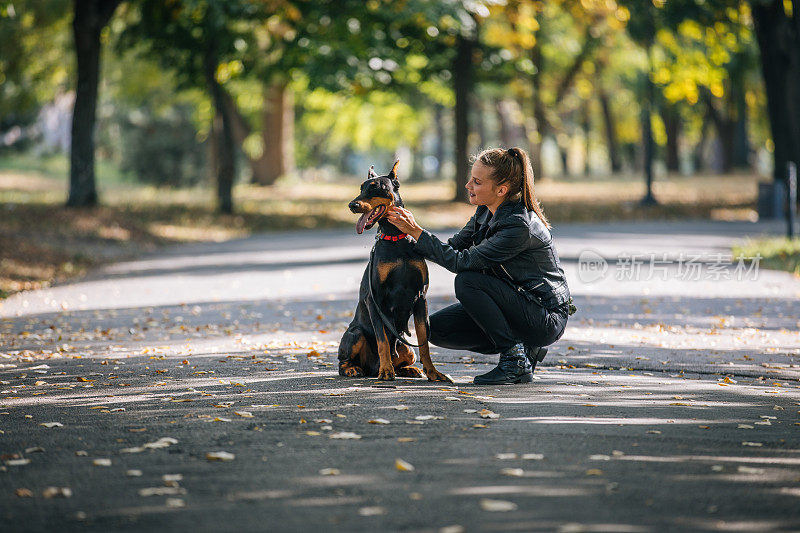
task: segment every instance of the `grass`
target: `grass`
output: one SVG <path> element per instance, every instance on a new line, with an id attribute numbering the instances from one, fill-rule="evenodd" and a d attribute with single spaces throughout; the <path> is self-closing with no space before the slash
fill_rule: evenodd
<path id="1" fill-rule="evenodd" d="M 205 241 L 223 241 L 260 232 L 354 226 L 355 218 L 345 206 L 358 192 L 358 177 L 339 184 L 297 180 L 281 182 L 270 188 L 237 185 L 234 192 L 237 215 L 224 215 L 215 213 L 212 188 L 162 189 L 134 184 L 104 164 L 97 165 L 101 207 L 90 209 L 70 209 L 63 207 L 67 192 L 66 163 L 63 157 L 38 160 L 30 157 L 0 160 L 0 298 L 19 291 L 43 287 L 85 273 L 87 269 L 106 262 L 128 258 L 166 244 Z M 645 190 L 639 176 L 590 177 L 540 181 L 536 186 L 536 194 L 553 226 L 568 222 L 603 222 L 617 220 L 690 219 L 754 219 L 758 179 L 753 175 L 672 177 L 654 182 L 654 193 L 661 203 L 651 208 L 637 205 Z M 431 229 L 461 226 L 475 210 L 471 205 L 452 202 L 453 186 L 452 182 L 403 183 L 400 193 L 420 224 Z"/>
<path id="2" fill-rule="evenodd" d="M 800 278 L 800 238 L 789 239 L 788 237 L 772 237 L 768 238 L 748 239 L 745 243 L 733 247 L 733 256 L 755 257 L 760 255 L 759 268 L 764 268 L 789 271 Z"/>

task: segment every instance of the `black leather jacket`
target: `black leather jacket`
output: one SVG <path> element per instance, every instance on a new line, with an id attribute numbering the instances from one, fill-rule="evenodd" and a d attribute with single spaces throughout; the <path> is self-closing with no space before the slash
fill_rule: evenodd
<path id="1" fill-rule="evenodd" d="M 486 206 L 479 206 L 475 213 L 463 228 L 445 243 L 424 229 L 414 249 L 426 258 L 455 273 L 466 271 L 481 271 L 506 280 L 532 294 L 549 310 L 567 304 L 570 298 L 570 292 L 550 232 L 535 213 L 528 210 L 522 202 L 503 202 L 493 215 Z"/>

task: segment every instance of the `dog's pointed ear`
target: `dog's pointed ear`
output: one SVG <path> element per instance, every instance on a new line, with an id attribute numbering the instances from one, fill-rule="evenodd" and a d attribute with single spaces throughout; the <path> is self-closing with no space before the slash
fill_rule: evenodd
<path id="1" fill-rule="evenodd" d="M 388 175 L 391 180 L 393 185 L 395 189 L 399 189 L 400 183 L 399 185 L 399 181 L 397 177 L 397 168 L 399 163 L 399 159 L 397 160 L 396 160 L 389 174 Z"/>
<path id="2" fill-rule="evenodd" d="M 374 165 L 372 166 L 370 166 L 368 173 L 367 179 L 372 179 L 377 177 L 377 175 L 374 170 Z"/>

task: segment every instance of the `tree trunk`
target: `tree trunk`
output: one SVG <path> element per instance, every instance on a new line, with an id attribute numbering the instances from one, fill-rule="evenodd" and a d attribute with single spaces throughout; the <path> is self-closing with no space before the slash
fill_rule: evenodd
<path id="1" fill-rule="evenodd" d="M 713 122 L 718 135 L 721 160 L 721 171 L 724 173 L 730 172 L 733 168 L 735 144 L 735 120 L 725 115 L 714 106 L 712 97 L 709 92 L 704 92 L 703 97 L 708 111 L 707 115 Z"/>
<path id="2" fill-rule="evenodd" d="M 646 193 L 641 202 L 642 205 L 655 205 L 657 202 L 652 192 L 653 174 L 654 144 L 652 132 L 651 116 L 654 99 L 654 85 L 650 77 L 650 72 L 652 72 L 651 44 L 649 44 L 646 50 L 648 57 L 648 70 L 644 76 L 644 88 L 645 96 L 643 100 L 643 104 L 641 116 L 642 126 L 642 138 L 644 150 L 643 162 L 646 184 Z"/>
<path id="3" fill-rule="evenodd" d="M 233 131 L 231 115 L 225 101 L 222 88 L 215 78 L 218 63 L 215 43 L 211 39 L 204 56 L 204 72 L 208 89 L 211 95 L 215 108 L 221 119 L 221 132 L 217 145 L 218 151 L 217 192 L 218 210 L 223 213 L 229 214 L 233 212 L 232 192 L 235 175 L 235 161 Z"/>
<path id="4" fill-rule="evenodd" d="M 617 138 L 616 131 L 615 119 L 611 111 L 609 97 L 602 87 L 598 92 L 598 96 L 601 106 L 606 136 L 607 147 L 612 173 L 620 172 L 621 168 L 621 163 Z"/>
<path id="5" fill-rule="evenodd" d="M 793 0 L 794 18 L 794 28 L 787 17 L 781 0 L 773 0 L 768 3 L 753 3 L 752 10 L 754 24 L 761 57 L 762 74 L 764 78 L 767 97 L 767 106 L 774 146 L 774 162 L 773 177 L 776 182 L 786 180 L 787 161 L 800 161 L 800 90 L 798 74 L 792 72 L 792 66 L 796 68 L 800 60 L 798 46 L 800 27 L 798 12 L 800 4 L 797 0 Z"/>
<path id="6" fill-rule="evenodd" d="M 77 83 L 71 130 L 70 165 L 70 185 L 67 206 L 86 207 L 96 205 L 98 201 L 95 178 L 94 137 L 100 68 L 100 55 L 101 51 L 100 32 L 110 19 L 121 0 L 74 0 L 73 34 L 77 63 Z"/>
<path id="7" fill-rule="evenodd" d="M 478 151 L 482 150 L 488 143 L 488 136 L 485 121 L 485 111 L 482 99 L 473 93 L 472 98 L 473 103 L 475 131 L 478 138 Z"/>
<path id="8" fill-rule="evenodd" d="M 582 126 L 584 138 L 584 150 L 583 173 L 587 177 L 590 173 L 590 153 L 591 145 L 590 147 L 591 124 L 591 100 L 584 100 L 582 107 Z"/>
<path id="9" fill-rule="evenodd" d="M 533 114 L 536 125 L 536 130 L 531 141 L 531 159 L 532 167 L 535 179 L 540 180 L 544 178 L 544 169 L 542 161 L 542 143 L 547 132 L 547 123 L 545 113 L 544 103 L 542 99 L 541 78 L 543 71 L 543 59 L 541 51 L 541 46 L 538 41 L 531 51 L 531 59 L 534 65 L 536 71 L 533 76 L 532 83 L 533 92 L 532 96 Z"/>
<path id="10" fill-rule="evenodd" d="M 679 152 L 680 118 L 679 114 L 673 105 L 663 104 L 661 111 L 661 117 L 665 127 L 666 135 L 666 166 L 668 171 L 673 172 L 678 172 L 680 167 Z"/>
<path id="11" fill-rule="evenodd" d="M 292 91 L 283 83 L 276 83 L 266 87 L 264 91 L 262 114 L 262 151 L 260 156 L 256 158 L 248 157 L 253 183 L 264 185 L 271 185 L 281 176 L 293 171 L 295 167 L 294 158 L 294 105 Z M 232 97 L 223 88 L 223 96 L 232 121 L 232 130 L 235 142 L 241 147 L 252 131 L 246 119 L 241 114 Z"/>
<path id="12" fill-rule="evenodd" d="M 710 121 L 707 114 L 705 114 L 702 120 L 700 138 L 693 151 L 693 160 L 694 172 L 702 171 L 705 168 L 704 153 L 707 137 L 708 128 Z"/>
<path id="13" fill-rule="evenodd" d="M 468 138 L 469 130 L 468 111 L 470 96 L 472 92 L 473 79 L 472 72 L 472 58 L 474 46 L 474 42 L 468 38 L 462 36 L 458 38 L 456 57 L 453 64 L 455 101 L 455 128 L 456 188 L 454 201 L 467 201 L 468 199 L 465 187 L 470 171 L 468 164 Z"/>
<path id="14" fill-rule="evenodd" d="M 750 148 L 747 133 L 747 106 L 745 98 L 745 90 L 743 86 L 743 82 L 740 80 L 732 92 L 731 97 L 734 101 L 736 115 L 734 128 L 733 155 L 733 164 L 734 168 L 743 169 L 749 167 L 749 156 Z"/>
<path id="15" fill-rule="evenodd" d="M 512 121 L 509 116 L 506 104 L 502 99 L 497 99 L 495 102 L 495 108 L 497 119 L 499 126 L 499 134 L 501 143 L 503 147 L 508 148 L 514 146 Z"/>
<path id="16" fill-rule="evenodd" d="M 264 100 L 263 121 L 263 149 L 262 156 L 255 162 L 254 167 L 253 181 L 263 185 L 271 185 L 280 177 L 294 170 L 294 102 L 293 95 L 285 83 L 271 85 L 267 88 Z"/>
<path id="17" fill-rule="evenodd" d="M 445 155 L 444 143 L 445 137 L 443 106 L 440 104 L 435 104 L 434 109 L 434 117 L 436 136 L 434 154 L 435 159 L 436 157 L 436 178 L 443 178 L 443 166 Z"/>

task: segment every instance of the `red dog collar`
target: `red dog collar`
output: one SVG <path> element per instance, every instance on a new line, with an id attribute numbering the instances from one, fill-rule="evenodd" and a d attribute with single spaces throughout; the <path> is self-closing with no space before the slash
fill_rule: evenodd
<path id="1" fill-rule="evenodd" d="M 390 241 L 394 241 L 394 242 L 405 239 L 408 235 L 409 234 L 404 233 L 394 236 L 389 236 L 382 233 L 380 233 L 376 236 L 380 239 Z"/>

